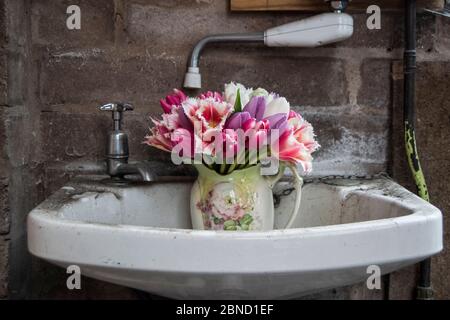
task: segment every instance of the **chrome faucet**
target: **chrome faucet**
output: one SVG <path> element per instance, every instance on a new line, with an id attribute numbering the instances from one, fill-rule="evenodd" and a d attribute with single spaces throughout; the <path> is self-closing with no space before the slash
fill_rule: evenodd
<path id="1" fill-rule="evenodd" d="M 122 129 L 123 112 L 133 110 L 133 106 L 128 103 L 109 103 L 98 107 L 102 111 L 111 111 L 113 120 L 113 130 L 108 135 L 106 155 L 106 163 L 107 173 L 113 180 L 125 180 L 125 176 L 134 175 L 139 175 L 142 181 L 154 181 L 155 177 L 146 163 L 128 163 L 129 156 L 128 135 Z"/>

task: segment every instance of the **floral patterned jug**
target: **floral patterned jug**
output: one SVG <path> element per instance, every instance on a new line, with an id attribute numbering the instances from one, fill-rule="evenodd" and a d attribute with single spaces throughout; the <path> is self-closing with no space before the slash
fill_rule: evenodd
<path id="1" fill-rule="evenodd" d="M 227 175 L 221 175 L 203 165 L 196 165 L 199 175 L 192 188 L 191 195 L 191 216 L 193 229 L 207 230 L 248 231 L 265 231 L 274 229 L 274 209 L 272 189 L 276 182 L 283 176 L 285 166 L 280 166 L 279 173 L 275 176 L 261 176 L 261 166 L 257 165 L 241 170 L 236 170 Z M 301 195 L 302 180 L 298 174 L 296 168 L 289 166 L 295 178 L 296 198 L 294 207 L 286 228 L 290 228 L 299 210 Z"/>

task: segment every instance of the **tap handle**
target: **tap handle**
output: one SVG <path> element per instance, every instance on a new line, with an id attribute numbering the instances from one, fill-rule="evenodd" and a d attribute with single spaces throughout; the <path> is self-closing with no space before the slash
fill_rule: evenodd
<path id="1" fill-rule="evenodd" d="M 99 107 L 100 110 L 103 111 L 116 111 L 120 112 L 127 111 L 131 111 L 134 109 L 132 104 L 128 103 L 123 103 L 119 102 L 117 103 L 108 103 Z"/>
<path id="2" fill-rule="evenodd" d="M 116 102 L 118 103 L 109 103 L 99 106 L 100 111 L 110 111 L 112 112 L 112 116 L 114 123 L 114 130 L 116 131 L 120 131 L 122 126 L 122 112 L 127 111 L 131 111 L 134 109 L 132 104 L 128 103 Z"/>

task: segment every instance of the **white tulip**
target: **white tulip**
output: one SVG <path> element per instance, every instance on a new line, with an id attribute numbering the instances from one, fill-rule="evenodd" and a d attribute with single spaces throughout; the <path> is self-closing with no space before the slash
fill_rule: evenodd
<path id="1" fill-rule="evenodd" d="M 272 99 L 269 103 L 266 99 L 266 109 L 263 117 L 265 118 L 272 115 L 280 113 L 285 113 L 288 117 L 290 110 L 290 105 L 288 101 L 283 97 L 279 97 L 273 98 L 272 96 Z"/>
<path id="2" fill-rule="evenodd" d="M 272 93 L 268 94 L 265 98 L 265 100 L 266 106 L 271 103 L 274 99 L 279 97 L 278 95 L 274 93 Z"/>
<path id="3" fill-rule="evenodd" d="M 229 103 L 234 107 L 237 95 L 237 91 L 239 90 L 241 104 L 243 108 L 249 101 L 251 97 L 253 90 L 252 88 L 245 88 L 242 84 L 238 83 L 230 82 L 229 84 L 225 84 L 225 90 L 224 95 L 225 101 Z"/>
<path id="4" fill-rule="evenodd" d="M 254 90 L 253 91 L 251 94 L 251 98 L 258 96 L 268 97 L 269 95 L 268 91 L 262 88 L 258 88 Z"/>

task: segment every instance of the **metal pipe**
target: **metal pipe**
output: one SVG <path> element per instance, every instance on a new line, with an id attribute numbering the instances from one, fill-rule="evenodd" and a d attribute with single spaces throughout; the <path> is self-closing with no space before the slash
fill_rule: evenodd
<path id="1" fill-rule="evenodd" d="M 199 60 L 200 54 L 204 47 L 209 43 L 213 43 L 236 42 L 238 43 L 247 42 L 264 43 L 265 39 L 265 32 L 256 32 L 254 33 L 232 34 L 223 34 L 211 35 L 204 38 L 199 41 L 195 46 L 192 51 L 189 63 L 185 77 L 183 86 L 186 88 L 193 88 L 197 89 L 201 88 L 201 76 L 199 67 Z"/>
<path id="2" fill-rule="evenodd" d="M 405 40 L 404 63 L 404 118 L 405 124 L 408 124 L 408 128 L 414 131 L 415 119 L 415 83 L 416 61 L 416 15 L 415 0 L 406 0 L 405 15 Z"/>
<path id="3" fill-rule="evenodd" d="M 264 43 L 264 32 L 257 32 L 253 33 L 246 33 L 226 34 L 222 34 L 212 35 L 205 37 L 198 42 L 195 46 L 192 52 L 190 60 L 189 66 L 194 68 L 198 67 L 200 54 L 204 47 L 209 43 L 237 42 L 259 42 Z"/>
<path id="4" fill-rule="evenodd" d="M 405 140 L 406 153 L 409 166 L 417 188 L 419 196 L 424 200 L 429 201 L 429 196 L 423 172 L 420 163 L 417 150 L 415 135 L 415 107 L 416 103 L 415 99 L 416 87 L 416 27 L 417 5 L 416 0 L 405 0 L 405 41 L 404 64 L 404 118 Z M 433 299 L 433 291 L 431 285 L 431 259 L 429 258 L 420 263 L 420 270 L 419 279 L 417 285 L 417 292 L 416 299 L 423 300 L 428 300 Z"/>

